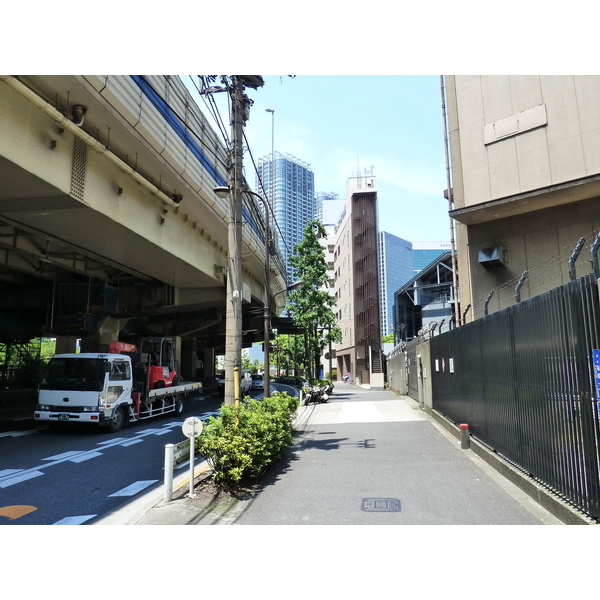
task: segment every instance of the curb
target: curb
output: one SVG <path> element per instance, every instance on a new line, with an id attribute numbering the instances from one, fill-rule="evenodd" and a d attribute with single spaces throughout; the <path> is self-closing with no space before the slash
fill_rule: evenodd
<path id="1" fill-rule="evenodd" d="M 157 506 L 172 504 L 164 502 L 164 482 L 158 490 L 154 490 L 145 494 L 121 508 L 93 523 L 93 525 L 135 525 L 139 523 L 147 513 Z M 187 471 L 174 478 L 173 483 L 173 495 L 182 488 L 189 485 L 189 467 Z M 204 459 L 194 467 L 194 479 L 207 472 L 210 468 L 206 460 Z"/>

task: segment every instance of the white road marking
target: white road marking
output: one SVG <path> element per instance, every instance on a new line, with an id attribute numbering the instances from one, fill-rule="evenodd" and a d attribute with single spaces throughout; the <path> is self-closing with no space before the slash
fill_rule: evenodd
<path id="1" fill-rule="evenodd" d="M 22 471 L 22 469 L 6 469 L 1 471 L 0 472 L 0 478 L 10 475 L 13 475 L 14 473 L 18 473 Z"/>
<path id="2" fill-rule="evenodd" d="M 123 447 L 128 447 L 135 444 L 143 442 L 144 440 L 136 438 L 134 438 L 132 439 L 127 441 L 120 444 Z"/>
<path id="3" fill-rule="evenodd" d="M 136 494 L 147 487 L 159 481 L 160 480 L 147 480 L 136 482 L 125 488 L 108 496 L 109 497 L 113 497 L 132 496 Z"/>
<path id="4" fill-rule="evenodd" d="M 33 429 L 35 430 L 21 431 L 16 431 L 6 432 L 0 433 L 0 437 L 19 437 L 29 435 L 37 432 L 41 430 L 37 429 Z"/>
<path id="5" fill-rule="evenodd" d="M 330 402 L 323 404 L 315 404 L 300 407 L 297 419 L 297 424 L 331 424 L 373 422 L 395 422 L 423 420 L 427 418 L 420 411 L 416 410 L 403 399 L 396 400 L 353 402 Z"/>
<path id="6" fill-rule="evenodd" d="M 106 445 L 111 445 L 115 443 L 119 443 L 128 441 L 131 438 L 118 437 L 114 437 L 100 442 L 99 441 L 97 445 L 101 446 Z"/>
<path id="7" fill-rule="evenodd" d="M 10 476 L 6 479 L 0 481 L 0 488 L 5 488 L 18 483 L 40 476 L 45 474 L 43 472 L 34 470 L 28 470 L 19 475 Z"/>
<path id="8" fill-rule="evenodd" d="M 47 463 L 24 470 L 22 469 L 6 469 L 0 472 L 0 488 L 7 487 L 12 485 L 44 474 L 41 469 L 45 470 L 49 467 L 68 461 L 78 463 L 104 455 L 102 453 L 92 450 L 87 451 L 71 451 L 41 459 Z M 103 452 L 109 448 L 115 446 L 129 446 L 144 441 L 143 437 L 147 435 L 163 435 L 171 431 L 171 426 L 175 424 L 173 423 L 161 428 L 151 428 L 136 432 L 135 436 L 131 438 L 114 438 L 97 443 Z M 183 422 L 178 422 L 174 425 L 181 425 Z"/>
<path id="9" fill-rule="evenodd" d="M 66 517 L 54 523 L 53 525 L 78 525 L 83 523 L 95 517 L 95 513 L 94 515 L 84 515 L 78 516 Z"/>
<path id="10" fill-rule="evenodd" d="M 97 452 L 91 451 L 81 454 L 80 456 L 69 459 L 70 462 L 79 463 L 83 462 L 90 459 L 98 457 L 104 455 L 100 452 Z"/>
<path id="11" fill-rule="evenodd" d="M 82 454 L 85 451 L 70 451 L 64 453 L 41 459 L 41 460 L 46 461 L 46 460 L 51 461 L 61 461 L 68 460 L 75 456 Z"/>

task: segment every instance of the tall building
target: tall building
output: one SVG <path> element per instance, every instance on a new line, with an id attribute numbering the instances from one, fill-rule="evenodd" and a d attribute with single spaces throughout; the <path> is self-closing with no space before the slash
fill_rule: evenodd
<path id="1" fill-rule="evenodd" d="M 338 194 L 332 193 L 319 192 L 316 196 L 316 218 L 325 225 L 337 224 L 345 206 L 345 199 L 340 199 Z"/>
<path id="2" fill-rule="evenodd" d="M 338 379 L 349 371 L 357 384 L 377 388 L 383 388 L 383 376 L 381 351 L 380 298 L 377 246 L 377 194 L 374 175 L 349 178 L 346 188 L 346 201 L 345 210 L 336 230 L 333 252 L 333 269 L 335 308 L 337 322 L 342 334 L 342 341 L 335 345 Z"/>
<path id="3" fill-rule="evenodd" d="M 414 265 L 414 271 L 411 276 L 418 274 L 423 269 L 431 264 L 436 259 L 445 253 L 451 250 L 451 242 L 443 242 L 423 241 L 421 242 L 412 242 Z"/>
<path id="4" fill-rule="evenodd" d="M 394 294 L 399 288 L 414 276 L 413 243 L 383 231 L 378 234 L 379 271 L 381 326 L 382 337 L 393 332 L 393 316 Z"/>
<path id="5" fill-rule="evenodd" d="M 268 201 L 271 206 L 275 221 L 273 225 L 274 232 L 278 237 L 279 244 L 286 266 L 288 284 L 293 282 L 294 278 L 293 269 L 289 264 L 289 257 L 293 255 L 294 246 L 302 241 L 304 234 L 304 228 L 308 222 L 315 219 L 316 209 L 314 186 L 314 174 L 309 164 L 287 154 L 275 152 L 273 156 L 269 155 L 259 159 L 256 188 Z"/>

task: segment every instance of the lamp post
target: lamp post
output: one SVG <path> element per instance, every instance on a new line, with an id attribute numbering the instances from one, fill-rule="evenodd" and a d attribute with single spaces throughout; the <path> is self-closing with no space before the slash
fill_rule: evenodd
<path id="1" fill-rule="evenodd" d="M 272 206 L 274 206 L 274 182 L 275 176 L 274 169 L 275 165 L 274 148 L 274 109 L 267 108 L 265 112 L 271 113 L 272 121 L 272 134 L 271 155 L 271 159 L 269 169 L 269 199 Z"/>
<path id="2" fill-rule="evenodd" d="M 260 199 L 264 206 L 265 212 L 265 240 L 264 244 L 265 260 L 264 293 L 263 301 L 264 305 L 263 313 L 264 327 L 264 370 L 267 377 L 263 376 L 265 389 L 264 396 L 268 398 L 269 392 L 269 348 L 270 326 L 270 300 L 269 296 L 270 292 L 270 250 L 269 246 L 270 238 L 270 228 L 269 223 L 270 219 L 269 212 L 269 206 L 265 199 L 257 193 L 249 190 L 243 190 L 248 193 Z M 230 188 L 226 186 L 220 186 L 213 189 L 218 196 L 226 198 L 230 196 Z"/>
<path id="3" fill-rule="evenodd" d="M 269 206 L 266 200 L 259 194 L 250 190 L 243 190 L 243 192 L 255 196 L 263 203 L 265 211 L 265 242 L 264 246 L 265 258 L 265 267 L 263 309 L 264 331 L 264 373 L 263 377 L 264 385 L 263 397 L 269 397 L 270 393 L 270 350 L 269 345 L 270 331 L 271 327 L 270 308 L 272 300 L 279 294 L 297 289 L 304 285 L 304 281 L 296 281 L 285 289 L 277 293 L 270 297 L 270 245 Z M 230 194 L 230 188 L 226 186 L 218 186 L 212 190 L 220 197 L 227 198 Z"/>

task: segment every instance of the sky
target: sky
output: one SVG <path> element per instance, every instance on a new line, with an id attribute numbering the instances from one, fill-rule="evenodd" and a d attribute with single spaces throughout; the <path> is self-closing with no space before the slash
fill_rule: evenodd
<path id="1" fill-rule="evenodd" d="M 254 161 L 271 153 L 273 139 L 275 151 L 288 154 L 311 166 L 315 179 L 315 192 L 336 193 L 343 200 L 348 178 L 372 171 L 376 178 L 379 214 L 379 229 L 410 241 L 450 241 L 448 204 L 443 195 L 447 185 L 440 75 L 398 75 L 365 76 L 359 75 L 263 75 L 265 85 L 257 90 L 247 88 L 246 93 L 253 102 L 245 129 L 245 136 Z M 252 187 L 255 183 L 254 166 L 247 152 L 244 157 L 245 176 Z M 215 99 L 219 105 L 224 122 L 229 128 L 228 111 L 225 94 L 217 94 Z M 191 84 L 190 76 L 182 76 L 187 85 Z M 273 108 L 274 114 L 265 111 Z"/>

